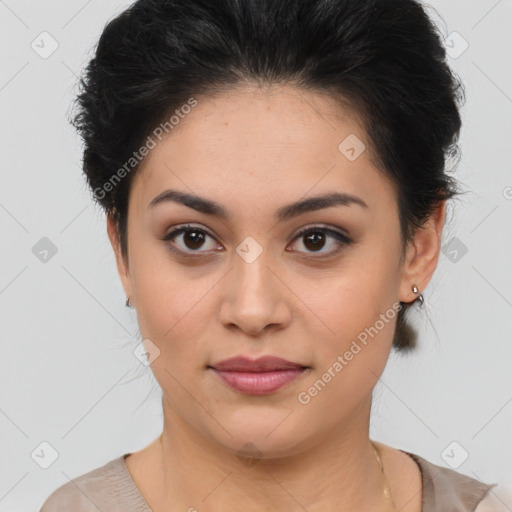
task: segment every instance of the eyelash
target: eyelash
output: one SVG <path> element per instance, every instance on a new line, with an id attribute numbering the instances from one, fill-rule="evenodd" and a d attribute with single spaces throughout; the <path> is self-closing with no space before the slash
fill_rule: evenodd
<path id="1" fill-rule="evenodd" d="M 323 255 L 315 259 L 323 259 L 336 255 L 347 246 L 353 244 L 353 240 L 341 232 L 328 228 L 320 226 L 312 226 L 304 229 L 297 233 L 293 239 L 296 240 L 306 235 L 314 233 L 322 233 L 327 234 L 333 237 L 337 245 L 336 249 L 327 253 L 317 253 Z M 184 257 L 200 257 L 205 256 L 198 251 L 188 252 L 176 248 L 170 241 L 181 234 L 191 231 L 195 231 L 209 236 L 214 239 L 216 238 L 203 229 L 188 224 L 179 227 L 164 236 L 161 240 L 165 242 L 170 251 L 178 255 Z M 315 254 L 315 252 L 310 252 L 307 254 Z"/>

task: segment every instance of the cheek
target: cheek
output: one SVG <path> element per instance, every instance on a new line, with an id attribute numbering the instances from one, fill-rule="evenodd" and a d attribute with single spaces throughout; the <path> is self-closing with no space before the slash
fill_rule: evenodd
<path id="1" fill-rule="evenodd" d="M 192 350 L 206 318 L 210 318 L 211 314 L 205 310 L 207 293 L 211 286 L 207 286 L 209 282 L 188 280 L 177 274 L 173 277 L 163 276 L 160 271 L 157 278 L 151 273 L 145 272 L 138 283 L 136 292 L 138 299 L 137 312 L 141 333 L 144 337 L 152 339 L 166 350 L 181 350 L 182 344 Z"/>
<path id="2" fill-rule="evenodd" d="M 330 366 L 340 355 L 346 360 L 343 365 L 354 367 L 372 367 L 376 373 L 380 366 L 385 363 L 390 351 L 397 314 L 384 282 L 382 289 L 374 284 L 374 289 L 355 283 L 345 281 L 343 284 L 330 290 L 330 294 L 325 294 L 323 311 L 325 324 L 329 326 L 330 333 L 324 338 L 325 342 L 317 353 L 321 359 L 324 366 Z"/>
<path id="3" fill-rule="evenodd" d="M 319 312 L 319 316 L 324 320 L 332 337 L 345 340 L 350 337 L 355 337 L 360 332 L 374 324 L 382 314 L 389 310 L 397 299 L 399 286 L 399 274 L 395 271 L 396 265 L 396 259 L 393 255 L 389 255 L 382 249 L 374 247 L 368 249 L 362 248 L 355 252 L 339 268 L 332 271 L 321 280 L 322 288 L 308 294 L 308 303 L 313 311 Z M 302 286 L 307 290 L 308 284 L 307 279 L 302 282 Z"/>
<path id="4" fill-rule="evenodd" d="M 152 242 L 135 247 L 130 271 L 134 296 L 138 298 L 136 309 L 140 331 L 144 339 L 148 338 L 159 347 L 162 353 L 178 354 L 186 357 L 186 351 L 194 354 L 196 340 L 200 338 L 199 333 L 206 318 L 210 318 L 212 314 L 206 311 L 208 292 L 214 290 L 213 276 L 198 268 L 185 269 L 171 260 L 170 256 Z"/>
<path id="5" fill-rule="evenodd" d="M 344 386 L 351 388 L 357 387 L 370 376 L 373 383 L 376 379 L 370 371 L 379 375 L 385 365 L 391 349 L 394 330 L 399 307 L 398 298 L 399 276 L 396 270 L 396 253 L 383 242 L 365 248 L 361 247 L 354 256 L 344 262 L 343 267 L 332 273 L 323 283 L 323 291 L 309 294 L 308 304 L 313 311 L 317 312 L 322 321 L 311 324 L 315 330 L 325 334 L 319 336 L 309 335 L 314 339 L 322 339 L 321 343 L 317 344 L 315 350 L 321 373 L 334 364 L 340 355 L 343 359 Z M 306 287 L 307 283 L 303 281 L 302 285 Z"/>
<path id="6" fill-rule="evenodd" d="M 310 338 L 322 340 L 315 344 L 315 357 L 314 372 L 301 389 L 301 395 L 297 397 L 300 404 L 307 404 L 303 412 L 312 418 L 321 417 L 321 411 L 331 410 L 332 421 L 336 422 L 343 418 L 349 418 L 365 399 L 369 397 L 385 367 L 390 353 L 397 312 L 391 305 L 384 307 L 385 301 L 376 289 L 368 290 L 360 286 L 351 286 L 351 281 L 345 280 L 341 286 L 331 288 L 332 295 L 324 295 L 324 320 L 334 332 L 320 337 L 310 331 Z"/>

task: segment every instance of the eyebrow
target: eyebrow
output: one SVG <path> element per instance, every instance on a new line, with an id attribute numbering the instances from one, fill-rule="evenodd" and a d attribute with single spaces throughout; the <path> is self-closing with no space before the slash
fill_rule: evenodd
<path id="1" fill-rule="evenodd" d="M 353 204 L 367 209 L 368 205 L 360 198 L 351 194 L 336 192 L 311 197 L 283 206 L 277 210 L 275 216 L 277 221 L 284 221 L 308 212 L 314 211 L 335 206 L 349 206 Z M 186 193 L 171 189 L 167 189 L 154 198 L 149 204 L 147 208 L 153 208 L 157 205 L 167 202 L 173 202 L 181 204 L 200 212 L 209 215 L 217 216 L 226 220 L 230 218 L 229 212 L 217 202 L 192 194 Z"/>

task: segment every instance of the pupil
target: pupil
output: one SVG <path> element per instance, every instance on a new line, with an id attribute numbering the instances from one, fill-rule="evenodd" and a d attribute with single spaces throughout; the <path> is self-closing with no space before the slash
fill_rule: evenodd
<path id="1" fill-rule="evenodd" d="M 319 239 L 320 241 L 324 242 L 325 238 L 325 234 L 316 232 L 306 235 L 307 244 L 305 242 L 305 246 L 309 248 L 314 250 L 322 248 L 324 244 L 323 243 L 319 245 L 318 244 Z M 313 246 L 312 247 L 308 247 L 308 242 L 313 242 Z"/>
<path id="2" fill-rule="evenodd" d="M 203 234 L 197 231 L 189 231 L 185 233 L 185 242 L 189 248 L 194 249 L 196 249 L 200 247 L 203 241 Z M 192 246 L 191 247 L 187 241 L 191 240 L 191 244 Z"/>

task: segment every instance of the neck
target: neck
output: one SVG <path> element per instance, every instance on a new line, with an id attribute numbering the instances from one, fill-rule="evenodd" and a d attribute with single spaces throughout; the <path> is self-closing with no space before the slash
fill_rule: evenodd
<path id="1" fill-rule="evenodd" d="M 160 484 L 156 485 L 155 500 L 167 508 L 207 512 L 239 509 L 242 502 L 244 511 L 248 512 L 301 510 L 311 512 L 335 510 L 339 512 L 358 510 L 389 511 L 383 495 L 385 482 L 369 440 L 369 418 L 371 399 L 351 418 L 350 423 L 324 436 L 316 443 L 311 442 L 292 455 L 270 458 L 253 453 L 253 458 L 245 458 L 192 428 L 177 415 L 164 398 L 164 429 L 159 441 L 155 445 L 155 455 L 158 461 Z"/>

